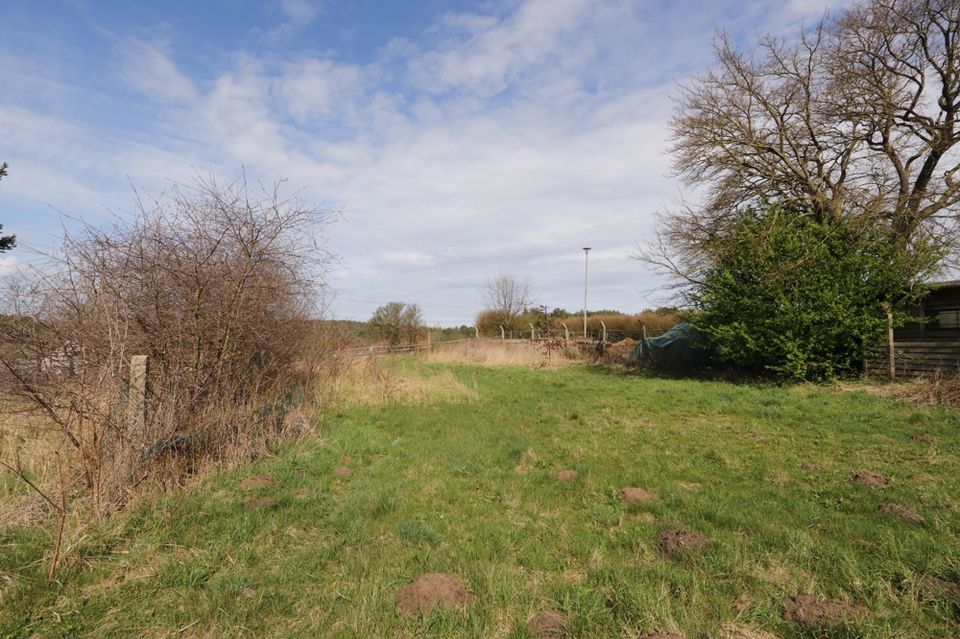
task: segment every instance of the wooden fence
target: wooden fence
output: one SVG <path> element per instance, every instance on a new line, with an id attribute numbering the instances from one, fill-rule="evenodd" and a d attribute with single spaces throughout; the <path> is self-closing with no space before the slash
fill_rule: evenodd
<path id="1" fill-rule="evenodd" d="M 953 375 L 960 373 L 960 339 L 946 339 L 934 336 L 912 336 L 894 338 L 894 359 L 897 379 L 910 379 L 922 376 L 932 376 L 936 374 Z M 878 347 L 867 354 L 864 367 L 867 373 L 889 377 L 889 367 L 888 350 L 884 347 Z"/>

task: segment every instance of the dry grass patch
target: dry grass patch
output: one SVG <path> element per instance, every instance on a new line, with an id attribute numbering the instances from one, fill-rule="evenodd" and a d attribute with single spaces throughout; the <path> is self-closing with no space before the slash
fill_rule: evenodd
<path id="1" fill-rule="evenodd" d="M 535 343 L 497 340 L 487 340 L 466 341 L 440 345 L 420 356 L 422 361 L 433 363 L 457 363 L 480 364 L 488 366 L 523 366 L 535 368 L 553 368 L 569 364 L 573 360 L 562 351 L 552 350 Z"/>
<path id="2" fill-rule="evenodd" d="M 410 365 L 410 360 L 402 360 L 395 356 L 377 357 L 354 357 L 338 371 L 336 376 L 325 380 L 321 383 L 329 404 L 345 408 L 391 404 L 395 403 L 424 404 L 436 401 L 472 401 L 478 397 L 476 388 L 462 383 L 450 369 L 429 371 Z"/>

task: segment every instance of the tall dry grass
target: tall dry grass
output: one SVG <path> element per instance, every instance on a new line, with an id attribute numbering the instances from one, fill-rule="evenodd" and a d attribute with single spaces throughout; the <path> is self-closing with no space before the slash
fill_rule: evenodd
<path id="1" fill-rule="evenodd" d="M 433 363 L 465 363 L 492 366 L 523 366 L 537 368 L 557 367 L 567 365 L 576 358 L 575 352 L 564 348 L 561 341 L 557 342 L 535 343 L 516 341 L 506 341 L 494 339 L 479 339 L 439 345 L 419 356 L 422 361 Z"/>
<path id="2" fill-rule="evenodd" d="M 632 339 L 641 339 L 645 326 L 648 336 L 659 335 L 673 327 L 679 320 L 679 316 L 672 313 L 645 312 L 637 314 L 628 315 L 614 314 L 590 315 L 587 319 L 587 328 L 590 333 L 596 335 L 600 333 L 602 329 L 601 321 L 605 324 L 609 334 L 615 335 L 617 339 L 623 339 L 628 337 Z M 564 322 L 571 331 L 582 331 L 582 318 L 571 317 L 566 319 L 551 319 L 551 328 L 555 331 L 562 333 Z"/>
<path id="3" fill-rule="evenodd" d="M 323 405 L 335 409 L 360 406 L 383 405 L 397 403 L 422 404 L 434 401 L 470 401 L 477 398 L 476 387 L 461 382 L 451 370 L 425 370 L 410 359 L 395 355 L 375 356 L 356 356 L 346 355 L 342 366 L 334 375 L 322 374 L 319 386 Z"/>

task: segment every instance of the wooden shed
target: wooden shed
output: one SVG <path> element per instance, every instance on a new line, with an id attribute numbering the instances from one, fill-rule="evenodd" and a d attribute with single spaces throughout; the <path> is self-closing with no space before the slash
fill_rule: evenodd
<path id="1" fill-rule="evenodd" d="M 924 321 L 907 325 L 894 331 L 895 370 L 897 378 L 913 378 L 918 376 L 939 374 L 948 375 L 960 373 L 960 280 L 932 283 L 930 291 L 915 311 Z M 865 363 L 865 369 L 869 372 L 887 375 L 889 370 L 887 349 L 883 348 L 872 354 Z"/>

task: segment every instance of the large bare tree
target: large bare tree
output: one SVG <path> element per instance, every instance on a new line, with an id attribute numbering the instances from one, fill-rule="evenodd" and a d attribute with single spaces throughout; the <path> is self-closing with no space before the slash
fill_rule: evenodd
<path id="1" fill-rule="evenodd" d="M 487 310 L 495 312 L 498 323 L 511 330 L 520 328 L 517 323 L 521 315 L 532 303 L 529 278 L 521 280 L 511 274 L 502 273 L 487 281 L 483 291 L 483 295 Z"/>
<path id="2" fill-rule="evenodd" d="M 957 121 L 960 110 L 960 3 L 956 0 L 863 0 L 789 39 L 764 37 L 754 51 L 738 51 L 722 33 L 716 42 L 717 67 L 684 87 L 672 125 L 676 172 L 688 184 L 704 188 L 702 203 L 688 205 L 664 219 L 659 244 L 646 258 L 689 278 L 717 255 L 719 234 L 736 209 L 764 202 L 788 202 L 820 221 L 863 220 L 886 227 L 893 241 L 907 248 L 919 239 L 932 237 L 953 244 L 960 191 L 960 132 Z"/>

